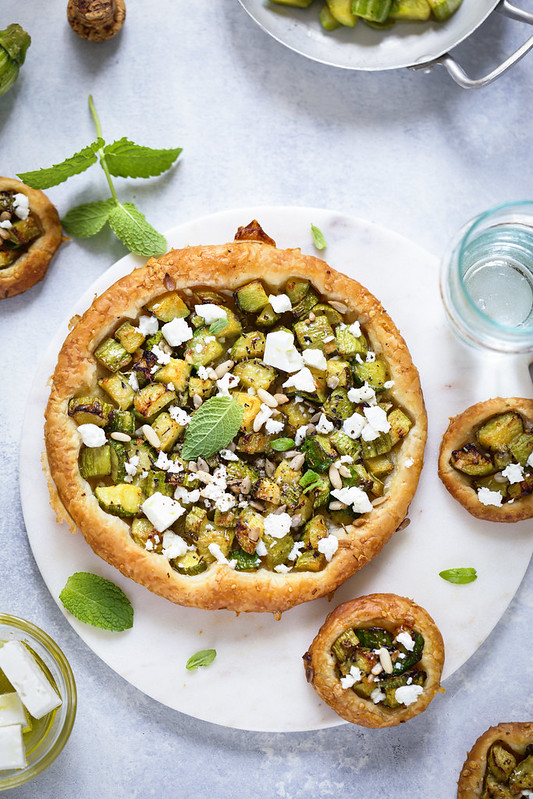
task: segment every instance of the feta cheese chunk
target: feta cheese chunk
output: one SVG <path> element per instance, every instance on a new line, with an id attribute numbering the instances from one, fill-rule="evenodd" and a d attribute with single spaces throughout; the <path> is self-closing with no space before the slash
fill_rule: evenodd
<path id="1" fill-rule="evenodd" d="M 28 649 L 19 641 L 12 640 L 4 644 L 0 649 L 0 668 L 15 689 L 25 707 L 34 718 L 38 719 L 50 712 L 61 704 L 61 699 Z"/>
<path id="2" fill-rule="evenodd" d="M 314 378 L 309 368 L 305 366 L 295 374 L 293 374 L 282 384 L 284 388 L 293 386 L 297 391 L 301 391 L 313 393 L 316 391 L 316 387 Z"/>
<path id="3" fill-rule="evenodd" d="M 22 728 L 19 723 L 14 725 L 8 725 L 0 728 L 0 770 L 21 769 L 27 765 L 25 750 L 22 733 Z"/>
<path id="4" fill-rule="evenodd" d="M 106 436 L 104 430 L 100 427 L 92 423 L 87 423 L 83 424 L 80 424 L 77 429 L 83 443 L 87 447 L 92 448 L 101 446 L 106 443 Z"/>
<path id="5" fill-rule="evenodd" d="M 502 494 L 498 491 L 493 491 L 486 487 L 482 487 L 477 489 L 477 495 L 480 502 L 484 505 L 490 505 L 498 507 L 501 507 L 502 503 Z"/>
<path id="6" fill-rule="evenodd" d="M 366 383 L 361 388 L 350 388 L 347 393 L 348 399 L 357 404 L 364 402 L 376 402 L 376 395 L 374 389 Z"/>
<path id="7" fill-rule="evenodd" d="M 178 501 L 164 495 L 159 492 L 155 492 L 149 498 L 145 500 L 141 506 L 143 512 L 158 532 L 163 532 L 175 522 L 186 511 Z"/>
<path id="8" fill-rule="evenodd" d="M 322 413 L 316 427 L 317 432 L 323 434 L 328 434 L 334 430 L 334 424 L 329 420 L 328 420 L 324 413 Z"/>
<path id="9" fill-rule="evenodd" d="M 268 298 L 271 305 L 275 313 L 283 313 L 292 309 L 292 304 L 289 297 L 285 294 L 275 295 L 270 294 Z"/>
<path id="10" fill-rule="evenodd" d="M 21 725 L 24 729 L 27 725 L 27 719 L 23 704 L 15 691 L 10 693 L 0 694 L 0 727 L 12 725 Z"/>
<path id="11" fill-rule="evenodd" d="M 355 486 L 345 487 L 331 491 L 332 496 L 347 505 L 351 505 L 354 512 L 357 513 L 364 513 L 372 510 L 372 505 L 368 496 L 363 490 Z"/>
<path id="12" fill-rule="evenodd" d="M 352 665 L 349 672 L 346 676 L 340 678 L 341 687 L 346 690 L 352 687 L 353 685 L 361 680 L 362 673 L 359 667 Z"/>
<path id="13" fill-rule="evenodd" d="M 405 685 L 398 687 L 395 691 L 395 697 L 396 701 L 407 706 L 413 704 L 423 692 L 423 687 L 415 684 Z"/>
<path id="14" fill-rule="evenodd" d="M 343 421 L 342 429 L 344 433 L 353 439 L 359 438 L 367 423 L 364 416 L 356 412 Z"/>
<path id="15" fill-rule="evenodd" d="M 408 651 L 413 651 L 415 644 L 414 640 L 408 632 L 400 632 L 396 637 L 396 641 L 400 644 L 404 646 Z"/>
<path id="16" fill-rule="evenodd" d="M 331 561 L 333 556 L 338 548 L 338 539 L 335 535 L 331 534 L 326 537 L 319 540 L 317 546 L 318 551 L 324 555 L 327 562 Z"/>
<path id="17" fill-rule="evenodd" d="M 207 304 L 195 305 L 195 313 L 203 319 L 208 326 L 218 319 L 227 319 L 227 311 L 213 303 L 205 303 Z"/>
<path id="18" fill-rule="evenodd" d="M 180 536 L 169 530 L 168 530 L 163 533 L 162 542 L 162 554 L 169 560 L 182 556 L 186 553 L 188 546 L 185 540 Z"/>
<path id="19" fill-rule="evenodd" d="M 520 483 L 524 479 L 524 473 L 523 468 L 520 464 L 516 463 L 510 463 L 502 472 L 502 476 L 508 479 L 510 484 Z"/>
<path id="20" fill-rule="evenodd" d="M 153 335 L 157 332 L 159 328 L 159 324 L 158 319 L 154 316 L 144 315 L 139 318 L 138 324 L 138 328 L 141 333 L 146 336 L 149 335 Z"/>
<path id="21" fill-rule="evenodd" d="M 327 367 L 327 360 L 322 350 L 308 348 L 303 350 L 302 354 L 303 360 L 305 365 L 316 369 L 320 371 L 326 371 Z"/>
<path id="22" fill-rule="evenodd" d="M 263 362 L 280 370 L 290 373 L 296 372 L 302 368 L 304 364 L 302 356 L 294 345 L 294 334 L 288 331 L 279 330 L 266 334 L 265 348 Z"/>
<path id="23" fill-rule="evenodd" d="M 177 347 L 189 340 L 193 337 L 193 331 L 184 318 L 179 317 L 163 325 L 161 329 L 163 336 L 169 345 L 173 347 Z"/>
<path id="24" fill-rule="evenodd" d="M 15 214 L 18 218 L 22 220 L 26 220 L 29 214 L 29 201 L 28 196 L 24 194 L 19 192 L 14 195 L 13 200 L 13 205 Z"/>
<path id="25" fill-rule="evenodd" d="M 285 512 L 279 514 L 271 513 L 264 517 L 264 533 L 274 538 L 279 539 L 283 537 L 290 532 L 291 526 L 291 516 Z"/>

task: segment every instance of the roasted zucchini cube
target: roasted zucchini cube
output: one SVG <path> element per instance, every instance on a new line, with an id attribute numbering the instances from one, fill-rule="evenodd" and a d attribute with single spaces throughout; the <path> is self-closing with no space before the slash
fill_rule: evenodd
<path id="1" fill-rule="evenodd" d="M 143 492 L 146 497 L 158 492 L 165 496 L 172 497 L 174 492 L 174 486 L 166 482 L 166 475 L 165 471 L 159 470 L 151 470 L 145 479 L 143 485 Z"/>
<path id="2" fill-rule="evenodd" d="M 141 488 L 132 484 L 123 483 L 110 486 L 99 486 L 95 488 L 95 495 L 102 509 L 110 514 L 122 517 L 132 517 L 138 514 L 143 500 L 143 496 Z"/>
<path id="3" fill-rule="evenodd" d="M 327 359 L 327 366 L 326 377 L 328 381 L 331 378 L 335 378 L 339 381 L 337 386 L 347 388 L 352 386 L 352 380 L 350 364 L 348 361 L 340 359 L 339 360 Z"/>
<path id="4" fill-rule="evenodd" d="M 389 12 L 388 19 L 402 21 L 427 21 L 431 15 L 431 9 L 427 0 L 392 0 L 391 7 Z"/>
<path id="5" fill-rule="evenodd" d="M 314 321 L 300 320 L 294 324 L 294 331 L 302 349 L 313 348 L 320 348 L 324 353 L 329 354 L 335 351 L 336 345 L 333 330 L 326 316 L 317 316 Z"/>
<path id="6" fill-rule="evenodd" d="M 209 549 L 210 544 L 217 544 L 224 557 L 229 558 L 231 549 L 235 535 L 233 528 L 217 527 L 213 522 L 204 521 L 201 526 L 196 543 L 200 555 L 207 564 L 213 563 L 216 559 Z"/>
<path id="7" fill-rule="evenodd" d="M 386 362 L 382 358 L 376 357 L 374 361 L 366 361 L 362 363 L 354 363 L 353 371 L 354 375 L 354 380 L 358 386 L 366 383 L 376 391 L 380 391 L 384 389 L 384 385 L 389 379 L 388 367 Z"/>
<path id="8" fill-rule="evenodd" d="M 262 538 L 264 531 L 264 517 L 258 512 L 248 505 L 238 514 L 235 530 L 235 536 L 239 545 L 247 554 L 254 554 L 258 541 Z"/>
<path id="9" fill-rule="evenodd" d="M 249 313 L 254 313 L 258 312 L 268 304 L 268 296 L 260 280 L 254 280 L 236 290 L 234 294 L 237 305 L 242 312 Z"/>
<path id="10" fill-rule="evenodd" d="M 337 430 L 331 434 L 331 442 L 339 454 L 340 455 L 346 455 L 351 456 L 354 460 L 357 459 L 361 450 L 361 443 L 359 439 L 353 439 L 341 430 Z"/>
<path id="11" fill-rule="evenodd" d="M 282 315 L 278 313 L 274 312 L 272 305 L 269 302 L 261 311 L 256 318 L 256 324 L 261 327 L 272 327 L 280 319 Z"/>
<path id="12" fill-rule="evenodd" d="M 287 281 L 285 292 L 293 305 L 298 304 L 309 290 L 310 284 L 308 280 L 304 279 L 295 278 Z"/>
<path id="13" fill-rule="evenodd" d="M 319 515 L 316 515 L 305 525 L 303 538 L 304 544 L 306 549 L 317 549 L 319 541 L 328 536 L 328 530 L 323 516 Z"/>
<path id="14" fill-rule="evenodd" d="M 293 566 L 293 571 L 299 572 L 304 571 L 317 572 L 322 570 L 326 564 L 326 560 L 324 555 L 316 550 L 306 550 L 299 554 Z"/>
<path id="15" fill-rule="evenodd" d="M 395 408 L 387 414 L 387 419 L 390 425 L 389 435 L 393 446 L 401 440 L 405 438 L 412 426 L 412 423 L 408 416 L 399 408 Z"/>
<path id="16" fill-rule="evenodd" d="M 228 322 L 216 335 L 217 339 L 230 338 L 240 335 L 242 331 L 242 325 L 238 317 L 231 309 L 224 307 Z"/>
<path id="17" fill-rule="evenodd" d="M 148 311 L 152 313 L 161 321 L 165 323 L 172 321 L 175 318 L 180 318 L 188 316 L 190 312 L 189 309 L 177 291 L 172 291 L 156 298 L 145 306 Z"/>
<path id="18" fill-rule="evenodd" d="M 293 304 L 292 312 L 295 317 L 302 320 L 307 317 L 311 310 L 319 303 L 319 299 L 316 293 L 311 288 L 310 287 L 299 302 Z"/>
<path id="19" fill-rule="evenodd" d="M 379 455 L 365 460 L 364 465 L 371 474 L 379 478 L 387 475 L 393 470 L 394 466 L 393 462 L 385 455 Z"/>
<path id="20" fill-rule="evenodd" d="M 244 414 L 240 430 L 243 432 L 252 432 L 253 424 L 255 418 L 259 412 L 261 404 L 261 400 L 257 396 L 248 394 L 244 392 L 234 392 L 233 397 L 244 407 Z"/>
<path id="21" fill-rule="evenodd" d="M 168 453 L 173 447 L 184 428 L 173 419 L 167 411 L 162 411 L 151 424 L 152 428 L 158 437 L 161 445 L 161 450 Z"/>
<path id="22" fill-rule="evenodd" d="M 110 404 L 103 401 L 96 397 L 86 396 L 81 396 L 70 399 L 68 407 L 68 415 L 72 417 L 77 425 L 91 423 L 103 428 L 107 425 L 112 408 Z"/>
<path id="23" fill-rule="evenodd" d="M 181 574 L 190 576 L 199 574 L 207 569 L 207 562 L 201 557 L 199 553 L 193 550 L 189 550 L 185 554 L 174 559 L 171 562 L 172 567 Z"/>
<path id="24" fill-rule="evenodd" d="M 236 364 L 232 370 L 232 373 L 240 378 L 241 385 L 246 388 L 253 387 L 268 390 L 276 378 L 276 370 L 272 367 L 264 364 L 258 359 L 242 361 Z"/>
<path id="25" fill-rule="evenodd" d="M 354 413 L 355 407 L 349 399 L 346 388 L 338 387 L 332 391 L 324 403 L 323 409 L 326 416 L 331 420 L 341 422 L 349 418 Z"/>
<path id="26" fill-rule="evenodd" d="M 265 335 L 260 331 L 251 331 L 239 337 L 233 345 L 231 349 L 230 356 L 235 362 L 257 358 L 262 358 L 265 350 Z"/>
<path id="27" fill-rule="evenodd" d="M 196 541 L 203 524 L 207 521 L 207 512 L 205 509 L 195 505 L 188 513 L 185 518 L 185 532 L 190 536 L 193 541 Z"/>
<path id="28" fill-rule="evenodd" d="M 509 411 L 502 414 L 499 414 L 491 418 L 477 429 L 475 436 L 477 441 L 481 447 L 493 451 L 499 451 L 507 449 L 513 440 L 514 440 L 524 432 L 523 422 L 521 417 L 516 411 Z"/>
<path id="29" fill-rule="evenodd" d="M 391 439 L 389 433 L 381 432 L 378 437 L 370 441 L 361 440 L 362 457 L 366 460 L 382 455 L 390 451 L 392 447 Z"/>
<path id="30" fill-rule="evenodd" d="M 110 413 L 107 427 L 110 433 L 115 432 L 121 432 L 131 436 L 133 435 L 136 428 L 134 414 L 130 411 L 124 411 L 113 409 Z"/>
<path id="31" fill-rule="evenodd" d="M 273 504 L 278 506 L 282 504 L 281 491 L 280 486 L 266 476 L 258 480 L 252 488 L 252 495 L 255 499 Z"/>
<path id="32" fill-rule="evenodd" d="M 115 372 L 126 367 L 132 361 L 131 356 L 118 340 L 110 337 L 102 342 L 97 348 L 94 353 L 96 359 L 111 372 Z"/>
<path id="33" fill-rule="evenodd" d="M 294 540 L 290 534 L 288 534 L 281 538 L 275 538 L 267 534 L 263 534 L 262 540 L 266 547 L 267 553 L 264 557 L 264 564 L 268 569 L 273 570 L 277 566 L 286 563 L 288 556 L 292 550 L 294 545 Z"/>
<path id="34" fill-rule="evenodd" d="M 151 539 L 153 540 L 153 547 L 152 551 L 161 551 L 162 547 L 160 541 L 157 546 L 154 539 L 161 538 L 150 521 L 144 517 L 142 518 L 134 518 L 132 521 L 130 534 L 133 540 L 141 547 L 145 548 L 148 541 Z"/>
<path id="35" fill-rule="evenodd" d="M 364 358 L 368 349 L 368 344 L 364 333 L 357 337 L 350 331 L 349 326 L 342 324 L 335 328 L 336 347 L 339 354 L 345 358 L 352 360 L 358 354 Z"/>
<path id="36" fill-rule="evenodd" d="M 301 448 L 305 455 L 307 464 L 311 469 L 320 473 L 326 472 L 334 461 L 338 459 L 339 456 L 329 437 L 321 434 L 314 434 L 307 437 L 304 441 Z"/>
<path id="37" fill-rule="evenodd" d="M 206 379 L 205 380 L 197 377 L 190 377 L 189 382 L 189 393 L 191 397 L 197 395 L 203 400 L 207 399 L 213 395 L 216 389 L 216 384 L 214 380 Z"/>
<path id="38" fill-rule="evenodd" d="M 145 342 L 145 336 L 139 329 L 135 327 L 129 322 L 124 322 L 117 330 L 115 333 L 115 337 L 128 353 L 132 354 Z"/>
<path id="39" fill-rule="evenodd" d="M 176 392 L 180 393 L 186 390 L 191 370 L 191 365 L 182 359 L 171 358 L 168 364 L 161 367 L 155 374 L 154 378 L 156 382 L 160 382 L 166 385 L 172 383 Z"/>
<path id="40" fill-rule="evenodd" d="M 354 651 L 359 644 L 359 639 L 352 628 L 348 628 L 336 639 L 332 646 L 333 653 L 339 662 L 342 662 L 352 655 Z"/>
<path id="41" fill-rule="evenodd" d="M 237 452 L 241 452 L 249 454 L 268 453 L 271 451 L 271 443 L 272 437 L 262 432 L 252 432 L 241 435 L 237 441 L 236 446 Z"/>
<path id="42" fill-rule="evenodd" d="M 154 383 L 146 386 L 136 393 L 134 399 L 134 407 L 137 413 L 146 420 L 153 418 L 169 404 L 177 399 L 175 392 L 168 390 L 165 385 L 158 383 Z"/>
<path id="43" fill-rule="evenodd" d="M 239 549 L 232 551 L 231 556 L 234 561 L 235 559 L 235 569 L 238 571 L 256 571 L 261 565 L 261 560 L 257 554 L 249 554 L 242 549 Z"/>
<path id="44" fill-rule="evenodd" d="M 111 473 L 111 467 L 110 446 L 106 444 L 99 447 L 83 447 L 80 452 L 79 468 L 81 476 L 85 479 L 106 476 Z"/>
<path id="45" fill-rule="evenodd" d="M 118 407 L 121 410 L 125 411 L 132 405 L 135 394 L 133 389 L 123 374 L 118 371 L 108 376 L 99 380 L 98 383 L 103 390 L 108 394 Z"/>
<path id="46" fill-rule="evenodd" d="M 187 342 L 185 353 L 185 360 L 190 364 L 197 367 L 206 365 L 223 355 L 224 349 L 215 336 L 209 333 L 208 328 L 202 328 L 194 334 L 193 338 Z"/>
<path id="47" fill-rule="evenodd" d="M 228 486 L 233 487 L 238 486 L 241 482 L 247 478 L 251 479 L 249 484 L 253 485 L 259 478 L 259 473 L 254 467 L 242 461 L 229 461 L 226 465 L 226 478 Z"/>
<path id="48" fill-rule="evenodd" d="M 485 476 L 494 473 L 495 469 L 491 456 L 480 452 L 474 444 L 467 444 L 461 449 L 453 451 L 451 456 L 450 461 L 454 468 L 470 476 Z"/>
<path id="49" fill-rule="evenodd" d="M 510 452 L 515 460 L 517 462 L 524 466 L 533 452 L 533 434 L 525 431 L 512 441 L 509 445 Z"/>

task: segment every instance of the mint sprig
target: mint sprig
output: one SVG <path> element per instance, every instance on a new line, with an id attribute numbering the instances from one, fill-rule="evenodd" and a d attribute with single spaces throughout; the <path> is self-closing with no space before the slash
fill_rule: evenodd
<path id="1" fill-rule="evenodd" d="M 99 628 L 114 631 L 123 631 L 132 627 L 133 623 L 133 609 L 129 600 L 120 588 L 108 580 L 95 574 L 84 572 L 77 572 L 69 577 L 64 588 L 59 595 L 60 600 L 68 611 L 79 620 L 83 622 Z"/>
<path id="2" fill-rule="evenodd" d="M 181 153 L 181 148 L 167 149 L 156 149 L 139 145 L 124 137 L 110 144 L 106 144 L 102 136 L 101 125 L 91 96 L 89 96 L 89 107 L 95 125 L 97 140 L 58 164 L 31 172 L 19 173 L 18 177 L 26 184 L 37 189 L 47 189 L 63 182 L 69 178 L 86 170 L 98 161 L 104 172 L 111 195 L 109 199 L 79 205 L 67 212 L 61 221 L 65 230 L 71 236 L 84 238 L 97 234 L 107 223 L 131 252 L 146 256 L 160 255 L 167 250 L 167 241 L 146 219 L 143 213 L 131 202 L 121 202 L 118 198 L 111 176 L 129 178 L 146 178 L 156 176 L 169 169 Z"/>
<path id="3" fill-rule="evenodd" d="M 472 582 L 477 579 L 477 573 L 475 568 L 466 567 L 464 568 L 453 568 L 439 572 L 439 576 L 449 582 L 456 584 L 466 584 Z"/>
<path id="4" fill-rule="evenodd" d="M 185 437 L 181 457 L 186 460 L 192 460 L 198 457 L 207 458 L 227 446 L 238 432 L 243 420 L 244 408 L 235 398 L 226 396 L 216 396 L 205 401 L 192 415 Z"/>
<path id="5" fill-rule="evenodd" d="M 211 664 L 214 660 L 217 654 L 215 649 L 208 649 L 206 650 L 200 650 L 189 658 L 186 664 L 186 669 L 190 671 L 194 671 L 201 667 L 205 667 Z"/>

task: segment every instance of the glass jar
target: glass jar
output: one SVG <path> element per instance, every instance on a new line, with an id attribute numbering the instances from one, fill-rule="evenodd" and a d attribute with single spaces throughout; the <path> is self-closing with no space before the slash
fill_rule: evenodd
<path id="1" fill-rule="evenodd" d="M 21 785 L 31 780 L 47 768 L 59 754 L 69 738 L 76 714 L 76 687 L 71 668 L 63 653 L 56 643 L 42 630 L 30 622 L 17 617 L 0 613 L 0 645 L 9 641 L 20 641 L 26 646 L 61 697 L 63 704 L 39 720 L 33 720 L 32 730 L 24 734 L 27 760 L 27 766 L 22 769 L 0 771 L 0 791 Z"/>

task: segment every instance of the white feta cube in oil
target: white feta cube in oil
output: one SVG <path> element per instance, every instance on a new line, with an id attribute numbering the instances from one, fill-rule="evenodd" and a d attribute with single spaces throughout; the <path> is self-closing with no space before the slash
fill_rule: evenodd
<path id="1" fill-rule="evenodd" d="M 8 693 L 0 694 L 0 727 L 8 726 L 18 724 L 25 728 L 27 727 L 27 721 L 25 709 L 16 691 Z"/>
<path id="2" fill-rule="evenodd" d="M 0 727 L 0 771 L 15 769 L 23 769 L 27 764 L 25 749 L 22 732 L 22 727 L 19 723 Z"/>
<path id="3" fill-rule="evenodd" d="M 28 649 L 19 641 L 12 640 L 4 644 L 0 649 L 0 668 L 15 689 L 25 707 L 32 716 L 37 719 L 41 718 L 61 704 L 61 699 L 43 671 Z"/>

